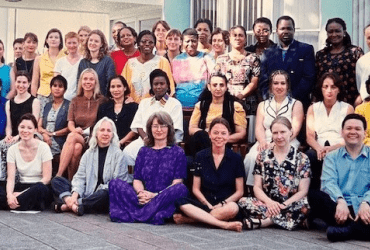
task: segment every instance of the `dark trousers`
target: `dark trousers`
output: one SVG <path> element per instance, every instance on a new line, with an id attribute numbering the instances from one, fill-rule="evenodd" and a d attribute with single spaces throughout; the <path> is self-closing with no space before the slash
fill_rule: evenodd
<path id="1" fill-rule="evenodd" d="M 48 207 L 51 201 L 52 197 L 51 189 L 49 185 L 45 185 L 40 182 L 36 183 L 17 183 L 14 188 L 14 192 L 20 192 L 25 191 L 17 197 L 18 202 L 20 206 L 15 210 L 25 211 L 30 210 L 34 210 L 41 211 Z M 9 209 L 7 202 L 6 189 L 6 182 L 1 182 L 0 187 L 0 209 Z"/>
<path id="2" fill-rule="evenodd" d="M 1 181 L 0 184 L 0 209 L 3 210 L 9 209 L 8 205 L 7 204 L 7 197 L 5 189 L 6 191 L 6 183 L 5 181 Z"/>
<path id="3" fill-rule="evenodd" d="M 85 213 L 86 212 L 93 212 L 91 211 L 101 212 L 105 213 L 109 211 L 109 194 L 107 189 L 103 190 L 102 189 L 95 192 L 91 195 L 87 197 L 82 198 L 81 205 L 83 205 Z M 65 192 L 70 192 L 72 187 L 70 181 L 63 177 L 56 177 L 52 179 L 51 183 L 52 189 L 54 193 L 55 199 L 59 202 L 65 202 L 59 198 L 60 194 L 61 194 Z"/>
<path id="4" fill-rule="evenodd" d="M 311 207 L 310 215 L 310 219 L 319 218 L 326 222 L 329 226 L 340 226 L 336 223 L 335 216 L 337 203 L 332 200 L 329 195 L 324 192 L 317 190 L 310 190 L 308 194 L 308 200 Z M 348 220 L 343 226 L 350 227 L 354 235 L 354 239 L 363 240 L 370 240 L 370 226 L 363 224 L 360 219 L 356 222 L 352 222 L 354 221 Z M 349 209 L 352 217 L 355 218 L 353 207 L 349 205 Z"/>
<path id="5" fill-rule="evenodd" d="M 308 157 L 310 162 L 312 174 L 310 186 L 310 190 L 320 190 L 321 182 L 320 178 L 321 178 L 323 163 L 323 161 L 319 161 L 317 158 L 317 154 L 316 150 L 312 149 L 310 149 L 305 152 L 305 153 Z"/>
<path id="6" fill-rule="evenodd" d="M 210 147 L 211 146 L 211 142 L 209 136 L 207 132 L 203 130 L 199 130 L 201 131 L 197 131 L 194 135 L 190 137 L 189 142 L 189 147 L 191 155 L 191 156 L 195 157 L 196 153 L 197 153 L 202 150 Z"/>

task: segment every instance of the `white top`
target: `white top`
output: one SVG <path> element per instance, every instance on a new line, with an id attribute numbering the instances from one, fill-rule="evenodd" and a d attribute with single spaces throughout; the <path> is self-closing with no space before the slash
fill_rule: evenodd
<path id="1" fill-rule="evenodd" d="M 277 104 L 275 100 L 276 99 L 272 97 L 267 100 L 264 101 L 264 118 L 263 125 L 265 129 L 266 142 L 271 142 L 272 138 L 272 133 L 270 129 L 271 124 L 274 119 L 279 116 L 281 116 L 286 117 L 291 123 L 292 121 L 292 115 L 293 107 L 296 101 L 296 99 L 290 97 L 286 97 L 280 106 L 279 110 L 277 112 L 276 110 Z M 299 145 L 299 141 L 295 138 L 291 143 L 291 145 L 297 148 Z"/>
<path id="2" fill-rule="evenodd" d="M 76 96 L 77 86 L 77 77 L 78 69 L 82 56 L 79 59 L 76 63 L 72 65 L 67 59 L 67 55 L 57 60 L 56 64 L 55 65 L 54 72 L 61 74 L 62 76 L 66 78 L 68 84 L 67 86 L 67 90 L 64 95 L 64 98 L 70 101 Z"/>
<path id="3" fill-rule="evenodd" d="M 24 161 L 21 155 L 19 148 L 19 142 L 11 146 L 8 151 L 7 156 L 7 163 L 15 163 L 17 169 L 19 173 L 21 183 L 35 183 L 41 181 L 42 177 L 42 163 L 52 160 L 53 158 L 50 148 L 47 143 L 38 140 L 38 147 L 37 152 L 35 157 L 32 161 L 28 162 Z"/>
<path id="4" fill-rule="evenodd" d="M 137 133 L 138 132 L 138 128 L 142 128 L 146 133 L 146 125 L 147 121 L 151 115 L 155 112 L 161 111 L 165 111 L 170 115 L 172 119 L 174 124 L 176 141 L 178 142 L 182 141 L 183 133 L 183 118 L 182 105 L 177 99 L 170 97 L 163 106 L 160 101 L 154 100 L 154 96 L 149 98 L 146 98 L 141 101 L 139 105 L 138 109 L 133 120 L 131 124 L 131 130 Z"/>
<path id="5" fill-rule="evenodd" d="M 370 51 L 360 58 L 359 58 L 356 64 L 356 80 L 357 88 L 359 92 L 361 97 L 363 100 L 370 95 L 366 92 L 366 87 L 365 83 L 368 78 L 369 78 L 370 72 Z"/>
<path id="6" fill-rule="evenodd" d="M 322 147 L 326 143 L 324 142 L 329 141 L 330 145 L 334 145 L 344 141 L 341 135 L 341 126 L 342 122 L 347 114 L 349 104 L 339 101 L 336 102 L 331 109 L 331 110 L 328 116 L 324 103 L 322 101 L 313 104 L 314 124 L 314 128 L 317 135 L 317 141 Z"/>

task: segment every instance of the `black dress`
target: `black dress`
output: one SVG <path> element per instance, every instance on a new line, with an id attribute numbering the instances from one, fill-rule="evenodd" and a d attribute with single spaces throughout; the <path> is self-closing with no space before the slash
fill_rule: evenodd
<path id="1" fill-rule="evenodd" d="M 114 110 L 114 104 L 115 104 L 113 100 L 109 100 L 109 101 L 100 105 L 99 108 L 97 117 L 97 121 L 104 117 L 108 117 L 108 118 L 112 119 L 115 124 L 117 129 L 117 133 L 120 140 L 126 136 L 131 130 L 130 127 L 134 117 L 138 108 L 138 104 L 133 102 L 132 103 L 124 104 L 123 105 L 121 110 L 120 113 L 116 114 Z"/>

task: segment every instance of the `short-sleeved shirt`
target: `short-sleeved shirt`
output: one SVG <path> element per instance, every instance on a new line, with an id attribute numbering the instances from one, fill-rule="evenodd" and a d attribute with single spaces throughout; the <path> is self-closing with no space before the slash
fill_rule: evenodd
<path id="1" fill-rule="evenodd" d="M 211 123 L 213 119 L 217 118 L 222 117 L 223 111 L 223 104 L 217 104 L 211 103 L 209 109 L 206 119 L 206 129 L 204 130 L 208 131 Z M 234 124 L 240 126 L 245 129 L 247 125 L 246 119 L 246 115 L 245 111 L 240 103 L 236 102 L 234 102 Z M 200 102 L 198 102 L 195 106 L 195 107 L 192 114 L 189 125 L 194 125 L 198 126 L 201 115 L 200 106 Z"/>
<path id="2" fill-rule="evenodd" d="M 34 159 L 29 162 L 24 161 L 22 157 L 19 148 L 20 141 L 9 148 L 7 155 L 7 163 L 14 163 L 19 173 L 21 183 L 35 183 L 41 181 L 43 172 L 42 164 L 53 159 L 51 151 L 48 145 L 44 142 L 38 140 L 38 147 L 37 152 Z"/>
<path id="3" fill-rule="evenodd" d="M 138 50 L 135 51 L 131 56 L 127 56 L 123 51 L 124 50 L 116 50 L 111 53 L 111 58 L 113 59 L 115 66 L 117 75 L 121 75 L 122 72 L 124 67 L 129 59 L 137 57 L 140 55 L 140 51 Z"/>
<path id="4" fill-rule="evenodd" d="M 92 126 L 96 121 L 98 110 L 99 105 L 104 102 L 105 102 L 106 98 L 103 96 L 99 96 L 95 99 L 91 98 L 91 100 L 84 96 L 78 96 L 74 98 L 73 98 L 70 104 L 68 114 L 68 121 L 74 121 L 75 123 L 75 127 L 80 127 L 83 129 L 85 129 Z"/>
<path id="5" fill-rule="evenodd" d="M 142 181 L 145 187 L 145 189 L 151 192 L 159 192 L 171 185 L 174 179 L 185 179 L 187 174 L 186 161 L 186 157 L 183 149 L 175 145 L 170 147 L 170 146 L 160 149 L 154 149 L 150 147 L 142 147 L 139 152 L 135 164 L 135 170 L 134 179 Z"/>
<path id="6" fill-rule="evenodd" d="M 76 96 L 77 88 L 77 76 L 79 64 L 82 58 L 81 56 L 78 61 L 74 64 L 73 65 L 68 61 L 67 57 L 68 56 L 58 59 L 55 65 L 54 72 L 57 73 L 61 74 L 62 76 L 66 78 L 68 84 L 67 85 L 67 89 L 64 95 L 64 98 L 70 101 Z"/>
<path id="7" fill-rule="evenodd" d="M 193 163 L 195 168 L 194 175 L 201 178 L 201 191 L 207 200 L 209 202 L 213 205 L 217 204 L 231 196 L 236 190 L 236 178 L 245 177 L 245 172 L 243 162 L 241 156 L 235 153 L 231 150 L 227 148 L 225 150 L 225 154 L 218 168 L 216 170 L 213 157 L 211 147 L 198 152 Z"/>
<path id="8" fill-rule="evenodd" d="M 50 86 L 50 82 L 54 75 L 54 71 L 55 63 L 51 60 L 49 56 L 48 51 L 46 51 L 41 57 L 39 62 L 40 72 L 40 83 L 39 88 L 37 92 L 37 94 L 44 96 L 49 96 L 51 92 Z M 57 60 L 62 57 L 66 55 L 64 50 L 61 50 L 57 56 L 56 59 Z"/>
<path id="9" fill-rule="evenodd" d="M 298 192 L 299 183 L 301 179 L 311 177 L 311 172 L 310 163 L 308 157 L 304 153 L 298 152 L 295 147 L 291 146 L 287 155 L 283 162 L 279 164 L 274 155 L 273 149 L 268 149 L 262 152 L 258 155 L 253 174 L 262 176 L 262 187 L 265 194 L 273 200 L 282 203 Z"/>

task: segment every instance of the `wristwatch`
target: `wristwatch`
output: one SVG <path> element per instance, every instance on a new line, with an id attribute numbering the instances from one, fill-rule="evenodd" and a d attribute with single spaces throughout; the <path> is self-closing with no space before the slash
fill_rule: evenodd
<path id="1" fill-rule="evenodd" d="M 56 136 L 56 132 L 53 132 L 52 135 L 53 137 Z"/>

